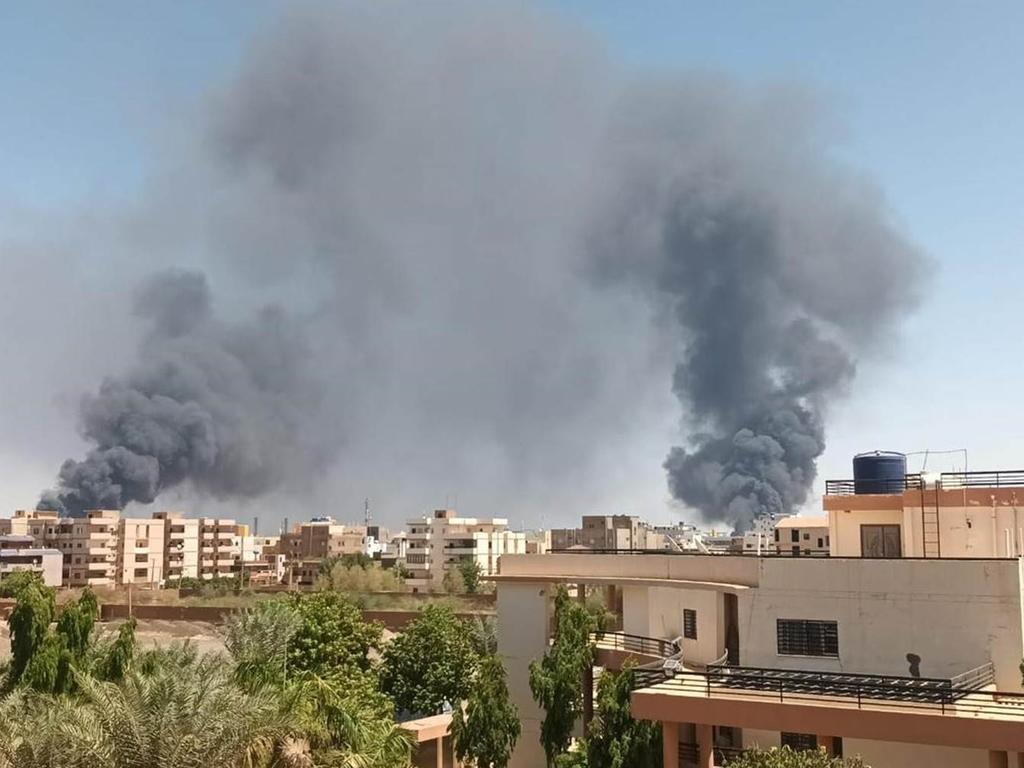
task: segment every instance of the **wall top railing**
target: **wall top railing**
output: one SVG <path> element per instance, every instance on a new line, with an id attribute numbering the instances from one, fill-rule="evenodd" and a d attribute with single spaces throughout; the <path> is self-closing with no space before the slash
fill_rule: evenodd
<path id="1" fill-rule="evenodd" d="M 880 478 L 825 480 L 825 496 L 838 496 L 862 494 L 899 494 L 906 490 L 922 490 L 926 483 L 924 475 L 917 473 L 895 478 Z M 1024 487 L 1024 470 L 1006 470 L 1000 471 L 944 472 L 928 479 L 927 486 L 950 490 L 969 488 L 997 488 Z"/>
<path id="2" fill-rule="evenodd" d="M 599 631 L 591 634 L 591 640 L 603 648 L 608 648 L 664 659 L 678 654 L 681 650 L 678 641 L 630 634 L 625 632 L 607 631 Z"/>

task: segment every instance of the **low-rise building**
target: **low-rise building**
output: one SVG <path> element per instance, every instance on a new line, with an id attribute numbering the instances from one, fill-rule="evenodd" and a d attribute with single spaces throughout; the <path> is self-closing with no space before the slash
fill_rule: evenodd
<path id="1" fill-rule="evenodd" d="M 166 532 L 166 524 L 164 519 L 152 518 L 121 518 L 118 523 L 117 570 L 117 579 L 119 584 L 132 584 L 157 586 L 162 584 L 166 576 L 167 552 L 165 540 Z"/>
<path id="2" fill-rule="evenodd" d="M 367 526 L 357 526 L 341 524 L 328 516 L 293 525 L 292 531 L 280 535 L 280 551 L 289 561 L 312 560 L 323 560 L 336 557 L 365 553 L 367 535 Z"/>
<path id="3" fill-rule="evenodd" d="M 26 534 L 1 534 L 0 539 L 0 581 L 11 573 L 26 571 L 38 573 L 47 586 L 61 586 L 63 553 L 55 549 L 35 547 L 33 538 Z"/>
<path id="4" fill-rule="evenodd" d="M 555 551 L 580 547 L 593 550 L 642 550 L 648 548 L 648 525 L 635 516 L 623 515 L 583 515 L 580 528 L 558 529 L 551 529 L 551 548 Z"/>
<path id="5" fill-rule="evenodd" d="M 829 555 L 830 541 L 828 516 L 815 517 L 807 516 L 790 516 L 782 518 L 776 522 L 773 534 L 772 548 L 777 554 L 797 556 L 825 556 Z"/>
<path id="6" fill-rule="evenodd" d="M 434 510 L 432 515 L 408 521 L 406 568 L 409 574 L 405 583 L 415 591 L 443 590 L 444 575 L 464 561 L 475 561 L 484 575 L 497 573 L 499 560 L 503 555 L 525 553 L 525 533 L 508 531 L 508 520 L 500 518 L 489 519 L 461 517 L 452 509 Z"/>

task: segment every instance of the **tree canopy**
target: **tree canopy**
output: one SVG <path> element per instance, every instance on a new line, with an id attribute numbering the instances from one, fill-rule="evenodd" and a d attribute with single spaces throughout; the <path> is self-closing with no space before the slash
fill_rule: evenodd
<path id="1" fill-rule="evenodd" d="M 503 667 L 500 659 L 493 655 L 488 655 L 481 660 L 477 675 L 464 710 L 457 709 L 453 718 L 451 729 L 457 759 L 479 768 L 505 768 L 510 761 L 513 749 L 521 731 L 517 708 L 510 701 Z"/>
<path id="2" fill-rule="evenodd" d="M 842 758 L 830 757 L 822 750 L 794 750 L 787 746 L 765 750 L 750 750 L 735 758 L 730 759 L 729 764 L 730 768 L 870 768 L 858 758 Z"/>
<path id="3" fill-rule="evenodd" d="M 576 721 L 581 717 L 583 706 L 583 673 L 587 666 L 593 664 L 593 648 L 589 636 L 596 628 L 596 622 L 584 605 L 570 597 L 564 586 L 559 586 L 555 594 L 554 633 L 552 645 L 540 661 L 534 661 L 530 666 L 530 686 L 534 699 L 546 711 L 541 726 L 541 739 L 549 766 L 554 764 L 555 758 L 568 750 Z"/>
<path id="4" fill-rule="evenodd" d="M 454 707 L 468 696 L 477 662 L 469 628 L 457 618 L 451 608 L 441 605 L 427 605 L 400 635 L 387 644 L 383 651 L 380 678 L 382 690 L 390 696 L 399 710 L 418 715 L 438 714 L 447 705 Z"/>

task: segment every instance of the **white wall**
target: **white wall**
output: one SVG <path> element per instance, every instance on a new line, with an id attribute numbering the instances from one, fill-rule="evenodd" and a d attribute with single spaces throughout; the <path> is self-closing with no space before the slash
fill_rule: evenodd
<path id="1" fill-rule="evenodd" d="M 548 586 L 543 584 L 504 584 L 498 588 L 497 597 L 499 654 L 505 667 L 510 697 L 518 710 L 522 729 L 509 768 L 538 768 L 545 765 L 545 757 L 540 742 L 540 724 L 543 713 L 533 699 L 529 686 L 529 664 L 544 655 L 548 645 Z"/>

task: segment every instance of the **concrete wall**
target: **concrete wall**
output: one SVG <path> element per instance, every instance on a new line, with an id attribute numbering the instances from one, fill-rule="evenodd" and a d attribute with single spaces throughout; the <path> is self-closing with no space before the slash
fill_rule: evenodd
<path id="1" fill-rule="evenodd" d="M 538 768 L 545 765 L 545 757 L 540 742 L 540 725 L 543 713 L 533 699 L 529 686 L 529 664 L 544 654 L 548 646 L 548 597 L 550 590 L 546 584 L 502 584 L 498 592 L 498 651 L 504 663 L 511 700 L 518 709 L 522 730 L 509 768 Z"/>
<path id="2" fill-rule="evenodd" d="M 689 580 L 725 584 L 756 586 L 759 575 L 757 559 L 753 557 L 733 557 L 713 555 L 666 554 L 622 555 L 549 553 L 542 555 L 508 555 L 501 559 L 501 575 L 559 576 L 570 582 L 573 576 L 584 578 L 588 576 L 622 578 Z"/>
<path id="3" fill-rule="evenodd" d="M 920 655 L 922 676 L 947 678 L 992 660 L 995 665 L 997 686 L 1004 690 L 1021 690 L 1019 666 L 1023 653 L 1018 565 L 1016 561 L 827 559 L 762 559 L 760 588 L 739 594 L 740 658 L 743 665 L 903 675 L 908 674 L 907 653 Z M 839 658 L 779 656 L 777 652 L 776 622 L 777 618 L 836 620 L 839 633 Z"/>
<path id="4" fill-rule="evenodd" d="M 873 768 L 989 768 L 987 750 L 972 749 L 843 738 L 843 753 L 845 757 L 860 757 Z M 765 749 L 779 746 L 781 742 L 780 733 L 751 729 L 742 729 L 743 747 L 755 747 Z"/>
<path id="5" fill-rule="evenodd" d="M 861 537 L 860 526 L 866 524 L 889 524 L 904 525 L 904 513 L 901 496 L 892 496 L 893 503 L 899 505 L 889 509 L 866 510 L 862 509 L 830 511 L 829 520 L 830 552 L 832 556 L 859 557 L 861 553 Z M 901 532 L 901 543 L 904 550 L 904 555 L 908 555 L 906 532 Z M 851 495 L 850 499 L 857 499 Z"/>

